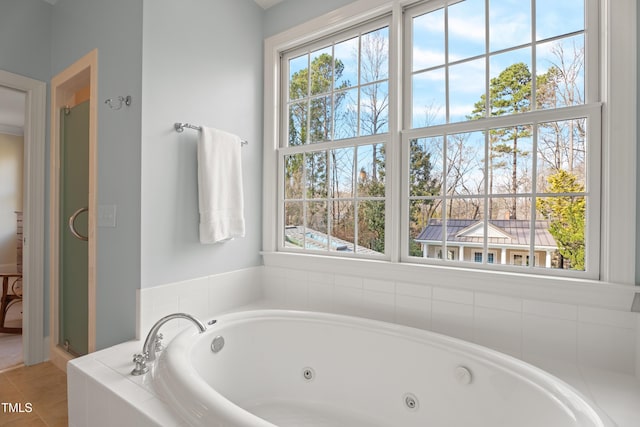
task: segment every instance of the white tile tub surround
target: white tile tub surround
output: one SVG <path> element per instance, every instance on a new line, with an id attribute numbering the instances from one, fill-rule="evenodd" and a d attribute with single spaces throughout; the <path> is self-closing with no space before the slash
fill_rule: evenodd
<path id="1" fill-rule="evenodd" d="M 245 307 L 262 300 L 262 267 L 252 268 L 144 289 L 138 291 L 138 340 L 121 344 L 74 360 L 67 365 L 69 420 L 70 427 L 119 427 L 132 425 L 139 426 L 182 426 L 186 425 L 161 401 L 148 381 L 148 376 L 131 376 L 130 372 L 133 368 L 132 355 L 141 352 L 144 338 L 155 322 L 166 315 L 177 312 L 186 312 L 204 321 L 219 313 Z M 179 332 L 192 325 L 187 320 L 178 319 L 167 323 L 161 329 L 166 344 Z"/>
<path id="2" fill-rule="evenodd" d="M 132 370 L 131 354 L 140 351 L 141 341 L 131 341 L 71 361 L 67 365 L 67 382 L 69 427 L 90 427 L 155 426 L 177 427 L 186 425 L 158 398 L 153 388 L 148 382 L 147 376 L 132 376 L 128 373 Z"/>
<path id="3" fill-rule="evenodd" d="M 282 308 L 315 310 L 366 317 L 431 330 L 480 344 L 528 361 L 555 360 L 583 366 L 610 370 L 624 374 L 640 374 L 638 349 L 640 329 L 637 313 L 622 310 L 559 302 L 571 299 L 572 289 L 559 287 L 548 292 L 549 301 L 492 292 L 452 286 L 438 286 L 432 282 L 425 284 L 404 280 L 396 281 L 384 277 L 368 278 L 369 271 L 359 275 L 295 269 L 278 266 L 266 266 L 263 273 L 265 298 Z M 625 304 L 619 292 L 602 302 L 605 307 Z M 582 301 L 592 302 L 590 295 Z"/>
<path id="4" fill-rule="evenodd" d="M 148 332 L 156 321 L 170 313 L 183 312 L 190 314 L 203 321 L 211 317 L 213 313 L 218 313 L 249 304 L 262 299 L 263 290 L 262 285 L 262 266 L 215 275 L 138 290 L 139 307 L 137 337 L 143 340 Z M 179 319 L 167 323 L 162 329 L 163 335 L 169 339 L 189 324 L 186 320 Z"/>

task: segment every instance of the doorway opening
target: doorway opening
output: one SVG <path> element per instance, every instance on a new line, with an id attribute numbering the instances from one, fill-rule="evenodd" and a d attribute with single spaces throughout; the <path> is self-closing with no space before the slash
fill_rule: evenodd
<path id="1" fill-rule="evenodd" d="M 22 313 L 22 228 L 23 200 L 24 138 L 25 106 L 26 96 L 24 92 L 0 86 L 0 287 L 0 371 L 22 364 Z"/>
<path id="2" fill-rule="evenodd" d="M 5 364 L 23 363 L 29 365 L 40 363 L 47 358 L 44 332 L 44 182 L 46 83 L 0 69 L 0 87 L 5 100 L 10 99 L 13 119 L 4 118 L 3 135 L 12 134 L 17 138 L 5 137 L 1 150 L 2 173 L 8 176 L 0 178 L 3 188 L 0 192 L 6 199 L 1 202 L 5 212 L 0 212 L 0 330 L 14 345 L 7 344 L 8 358 Z"/>

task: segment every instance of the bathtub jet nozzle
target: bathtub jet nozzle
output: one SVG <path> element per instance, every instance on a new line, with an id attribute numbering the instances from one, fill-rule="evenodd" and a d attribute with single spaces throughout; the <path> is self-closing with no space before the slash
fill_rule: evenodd
<path id="1" fill-rule="evenodd" d="M 160 328 L 169 321 L 175 319 L 185 319 L 189 320 L 196 325 L 200 333 L 206 332 L 206 327 L 202 322 L 191 315 L 184 313 L 175 313 L 166 316 L 157 321 L 150 330 L 146 338 L 143 346 L 142 353 L 134 355 L 133 362 L 135 363 L 135 367 L 131 373 L 133 376 L 145 374 L 149 369 L 146 363 L 155 361 L 157 352 L 161 351 L 162 347 L 162 334 L 158 333 Z"/>

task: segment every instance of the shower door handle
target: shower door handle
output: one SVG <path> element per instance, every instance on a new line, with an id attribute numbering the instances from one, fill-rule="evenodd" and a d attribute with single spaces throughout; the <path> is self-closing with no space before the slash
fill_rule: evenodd
<path id="1" fill-rule="evenodd" d="M 88 237 L 82 235 L 76 230 L 75 225 L 75 221 L 78 215 L 83 212 L 88 212 L 88 207 L 84 207 L 77 210 L 69 217 L 68 224 L 69 229 L 73 236 L 80 240 L 84 241 L 88 241 Z"/>

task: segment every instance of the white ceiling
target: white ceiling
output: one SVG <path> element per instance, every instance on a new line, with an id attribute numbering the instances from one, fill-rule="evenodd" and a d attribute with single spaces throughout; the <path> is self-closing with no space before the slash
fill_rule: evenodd
<path id="1" fill-rule="evenodd" d="M 25 93 L 20 91 L 14 90 L 6 87 L 0 86 L 0 132 L 21 135 L 23 132 L 25 108 Z"/>
<path id="2" fill-rule="evenodd" d="M 255 0 L 255 2 L 265 10 L 281 2 L 283 0 Z M 52 0 L 55 1 L 57 0 Z"/>
<path id="3" fill-rule="evenodd" d="M 256 3 L 264 9 L 267 9 L 279 3 L 284 0 L 255 0 Z M 58 0 L 43 0 L 46 2 L 55 5 Z"/>

